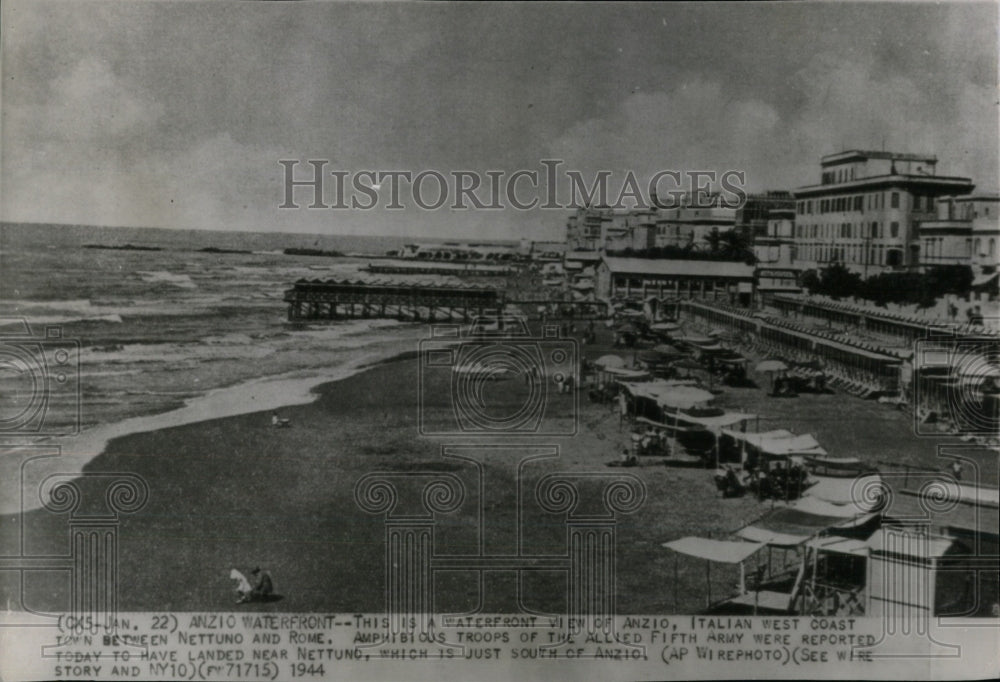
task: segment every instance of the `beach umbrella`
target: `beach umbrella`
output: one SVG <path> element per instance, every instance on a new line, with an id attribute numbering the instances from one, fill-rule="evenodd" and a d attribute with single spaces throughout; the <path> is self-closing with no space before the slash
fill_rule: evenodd
<path id="1" fill-rule="evenodd" d="M 619 333 L 637 334 L 639 333 L 639 329 L 634 323 L 630 322 L 626 322 L 621 324 L 616 327 L 616 331 L 621 332 Z"/>
<path id="2" fill-rule="evenodd" d="M 649 350 L 638 353 L 638 360 L 647 364 L 653 364 L 661 362 L 663 359 L 662 355 L 652 350 Z"/>
<path id="3" fill-rule="evenodd" d="M 670 322 L 662 322 L 651 325 L 650 330 L 657 332 L 662 332 L 666 333 L 673 332 L 680 330 L 680 325 Z"/>
<path id="4" fill-rule="evenodd" d="M 709 332 L 709 336 L 716 339 L 730 341 L 734 339 L 735 337 L 733 333 L 729 331 L 721 329 L 714 329 Z"/>
<path id="5" fill-rule="evenodd" d="M 624 367 L 625 363 L 624 359 L 616 355 L 608 354 L 601 357 L 594 361 L 594 364 L 603 368 L 620 368 Z"/>
<path id="6" fill-rule="evenodd" d="M 674 347 L 668 344 L 657 344 L 652 350 L 657 353 L 663 355 L 683 355 L 680 351 Z"/>
<path id="7" fill-rule="evenodd" d="M 756 367 L 756 371 L 763 373 L 781 371 L 785 371 L 789 368 L 786 363 L 780 360 L 774 359 L 760 361 Z"/>
<path id="8" fill-rule="evenodd" d="M 675 386 L 664 392 L 658 396 L 658 402 L 662 405 L 671 408 L 684 409 L 688 409 L 696 405 L 712 400 L 715 396 L 708 391 L 692 386 Z"/>
<path id="9" fill-rule="evenodd" d="M 671 363 L 671 366 L 678 369 L 699 370 L 704 369 L 701 365 L 695 361 L 689 358 L 684 358 Z"/>

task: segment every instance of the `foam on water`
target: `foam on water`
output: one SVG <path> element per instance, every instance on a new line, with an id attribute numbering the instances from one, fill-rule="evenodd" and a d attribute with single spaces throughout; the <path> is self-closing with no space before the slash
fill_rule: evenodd
<path id="1" fill-rule="evenodd" d="M 167 283 L 182 288 L 196 288 L 197 286 L 191 279 L 189 275 L 172 273 L 167 271 L 139 271 L 135 272 L 147 283 Z"/>
<path id="2" fill-rule="evenodd" d="M 26 491 L 23 500 L 13 498 L 0 500 L 0 513 L 7 514 L 40 508 L 44 501 L 26 492 L 40 490 L 41 481 L 53 474 L 79 475 L 88 463 L 104 451 L 111 440 L 129 435 L 176 427 L 198 422 L 278 409 L 312 402 L 320 395 L 314 391 L 317 386 L 349 377 L 359 372 L 367 365 L 412 349 L 417 338 L 423 335 L 423 330 L 414 327 L 413 332 L 380 343 L 364 337 L 346 354 L 342 364 L 305 370 L 300 369 L 272 376 L 256 378 L 230 386 L 211 390 L 202 395 L 186 400 L 182 407 L 157 414 L 134 417 L 88 429 L 77 436 L 51 441 L 62 449 L 62 456 L 37 460 L 22 468 L 21 463 L 29 450 L 5 449 L 5 457 L 0 458 L 0 480 L 12 481 L 22 477 L 21 490 Z M 155 482 L 150 482 L 151 493 L 155 495 Z"/>

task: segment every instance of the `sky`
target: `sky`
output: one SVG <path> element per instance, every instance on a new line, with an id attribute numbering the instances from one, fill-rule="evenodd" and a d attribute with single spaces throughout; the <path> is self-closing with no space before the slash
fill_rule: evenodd
<path id="1" fill-rule="evenodd" d="M 589 182 L 601 169 L 612 172 L 612 188 L 631 170 L 642 184 L 658 170 L 742 170 L 747 190 L 788 189 L 819 182 L 819 157 L 846 149 L 876 149 L 937 154 L 939 174 L 973 177 L 979 191 L 997 191 L 998 179 L 997 3 L 571 3 L 229 2 L 225 0 L 5 0 L 0 7 L 2 38 L 0 109 L 0 218 L 10 221 L 209 229 L 478 238 L 560 238 L 567 210 L 422 209 L 407 200 L 403 210 L 388 210 L 382 195 L 372 210 L 309 209 L 310 188 L 294 190 L 299 209 L 279 209 L 285 198 L 285 160 L 300 160 L 295 180 L 312 177 L 306 160 L 326 160 L 325 171 L 389 170 L 503 172 L 506 180 L 520 168 L 544 174 L 543 159 L 561 159 L 559 183 L 565 195 L 564 170 L 576 170 Z M 332 180 L 326 179 L 324 203 L 334 203 Z M 437 197 L 437 184 L 429 181 L 424 196 Z"/>

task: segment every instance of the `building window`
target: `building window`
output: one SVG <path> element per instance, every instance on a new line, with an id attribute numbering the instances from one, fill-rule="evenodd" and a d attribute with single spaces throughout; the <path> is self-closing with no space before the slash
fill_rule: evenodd
<path id="1" fill-rule="evenodd" d="M 898 192 L 891 192 L 891 208 L 899 208 L 899 202 L 900 198 Z"/>
<path id="2" fill-rule="evenodd" d="M 976 256 L 982 255 L 981 252 L 981 239 L 976 237 L 975 242 L 974 251 Z"/>
<path id="3" fill-rule="evenodd" d="M 899 233 L 899 222 L 893 221 L 890 225 L 890 238 L 897 238 Z"/>
<path id="4" fill-rule="evenodd" d="M 996 246 L 994 238 L 990 238 L 989 241 L 988 253 L 988 257 L 993 258 L 995 254 L 995 246 Z"/>

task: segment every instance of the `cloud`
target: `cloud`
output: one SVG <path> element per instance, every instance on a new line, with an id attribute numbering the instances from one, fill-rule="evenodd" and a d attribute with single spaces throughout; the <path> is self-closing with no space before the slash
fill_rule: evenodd
<path id="1" fill-rule="evenodd" d="M 627 171 L 633 171 L 642 185 L 656 172 L 662 170 L 713 170 L 744 169 L 749 160 L 757 157 L 766 141 L 776 136 L 780 118 L 776 110 L 766 102 L 756 99 L 736 99 L 729 94 L 720 81 L 691 77 L 670 93 L 635 93 L 627 97 L 607 115 L 577 123 L 552 142 L 547 153 L 566 162 L 567 168 L 592 173 L 602 170 L 611 170 L 620 183 Z"/>

